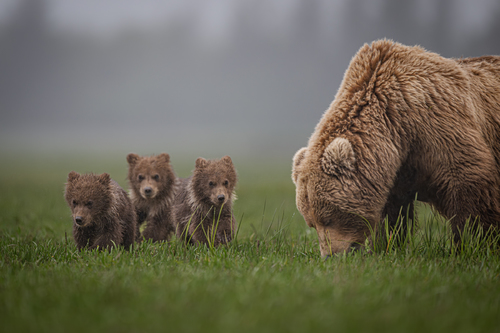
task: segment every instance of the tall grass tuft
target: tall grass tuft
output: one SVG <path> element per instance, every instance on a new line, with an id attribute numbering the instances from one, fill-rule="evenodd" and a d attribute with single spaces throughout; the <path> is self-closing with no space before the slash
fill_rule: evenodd
<path id="1" fill-rule="evenodd" d="M 451 227 L 451 220 L 448 220 L 431 210 L 430 215 L 419 220 L 419 227 L 417 228 L 415 222 L 410 219 L 408 213 L 404 216 L 400 215 L 395 224 L 391 225 L 386 217 L 378 231 L 370 227 L 370 240 L 369 244 L 374 253 L 386 255 L 402 255 L 406 257 L 445 258 L 454 258 L 469 259 L 496 256 L 500 256 L 500 234 L 497 229 L 491 227 L 486 230 L 479 226 L 478 220 L 467 219 L 464 228 L 460 233 L 460 242 L 455 242 Z"/>

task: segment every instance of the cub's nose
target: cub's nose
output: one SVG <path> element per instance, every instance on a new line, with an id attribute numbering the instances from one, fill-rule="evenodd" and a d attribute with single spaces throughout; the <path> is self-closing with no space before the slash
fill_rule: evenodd
<path id="1" fill-rule="evenodd" d="M 150 187 L 146 187 L 145 186 L 144 191 L 146 195 L 150 195 L 152 192 L 152 188 Z"/>
<path id="2" fill-rule="evenodd" d="M 76 216 L 75 219 L 76 224 L 81 225 L 83 222 L 83 220 L 81 216 Z"/>
<path id="3" fill-rule="evenodd" d="M 226 197 L 222 194 L 221 194 L 217 196 L 217 199 L 220 201 L 218 202 L 223 202 L 225 198 Z"/>

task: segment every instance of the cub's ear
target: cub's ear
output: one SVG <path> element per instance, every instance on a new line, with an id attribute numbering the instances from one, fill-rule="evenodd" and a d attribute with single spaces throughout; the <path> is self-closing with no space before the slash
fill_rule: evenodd
<path id="1" fill-rule="evenodd" d="M 163 153 L 157 156 L 158 160 L 163 161 L 163 162 L 168 164 L 169 162 L 170 164 L 170 155 L 166 153 Z"/>
<path id="2" fill-rule="evenodd" d="M 132 153 L 131 153 L 127 155 L 127 161 L 131 166 L 136 164 L 140 157 L 139 155 Z"/>
<path id="3" fill-rule="evenodd" d="M 79 178 L 80 176 L 80 174 L 74 171 L 71 171 L 68 175 L 68 182 L 71 182 Z"/>
<path id="4" fill-rule="evenodd" d="M 207 166 L 208 162 L 207 160 L 201 157 L 200 157 L 196 160 L 195 165 L 195 166 L 197 169 L 201 168 L 205 168 L 203 167 Z"/>
<path id="5" fill-rule="evenodd" d="M 232 161 L 230 157 L 226 155 L 227 156 L 222 157 L 221 160 L 222 161 L 227 164 L 229 165 L 233 165 Z"/>
<path id="6" fill-rule="evenodd" d="M 298 176 L 298 171 L 297 169 L 298 167 L 301 163 L 305 156 L 307 149 L 306 147 L 303 147 L 296 152 L 293 158 L 292 171 L 292 179 L 294 183 L 295 184 L 296 184 Z"/>
<path id="7" fill-rule="evenodd" d="M 99 183 L 103 184 L 104 185 L 109 185 L 111 180 L 110 175 L 108 173 L 104 173 L 100 175 L 99 174 L 98 179 Z"/>
<path id="8" fill-rule="evenodd" d="M 327 174 L 337 176 L 337 177 L 355 170 L 355 166 L 356 160 L 354 152 L 351 144 L 346 138 L 337 137 L 329 144 L 325 150 L 321 160 L 322 170 Z"/>

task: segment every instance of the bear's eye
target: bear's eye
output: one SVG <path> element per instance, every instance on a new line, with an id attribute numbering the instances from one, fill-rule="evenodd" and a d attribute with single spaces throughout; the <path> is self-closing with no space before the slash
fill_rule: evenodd
<path id="1" fill-rule="evenodd" d="M 77 205 L 77 201 L 75 200 L 72 201 L 73 206 L 76 206 Z"/>
<path id="2" fill-rule="evenodd" d="M 332 219 L 328 219 L 324 221 L 324 226 L 328 226 L 328 225 L 332 224 L 333 220 Z"/>
<path id="3" fill-rule="evenodd" d="M 143 175 L 139 175 L 138 178 L 139 182 L 140 181 L 144 180 L 144 176 Z"/>
<path id="4" fill-rule="evenodd" d="M 91 206 L 92 208 L 93 202 L 94 201 L 88 201 L 86 204 L 86 206 L 90 208 Z"/>
<path id="5" fill-rule="evenodd" d="M 215 184 L 214 182 L 210 181 L 209 184 L 209 186 L 213 187 Z"/>
<path id="6" fill-rule="evenodd" d="M 153 179 L 156 181 L 160 180 L 159 179 L 159 175 L 157 174 L 153 176 Z"/>
<path id="7" fill-rule="evenodd" d="M 224 186 L 228 186 L 229 183 L 228 180 L 225 180 L 223 183 Z"/>

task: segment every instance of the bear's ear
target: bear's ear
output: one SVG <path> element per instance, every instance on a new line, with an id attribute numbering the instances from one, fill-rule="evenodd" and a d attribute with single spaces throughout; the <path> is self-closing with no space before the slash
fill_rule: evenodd
<path id="1" fill-rule="evenodd" d="M 158 160 L 163 161 L 163 162 L 168 164 L 170 162 L 170 158 L 169 154 L 165 153 L 163 153 L 157 156 Z"/>
<path id="2" fill-rule="evenodd" d="M 206 167 L 208 163 L 209 162 L 205 159 L 201 157 L 200 157 L 196 160 L 195 165 L 195 166 L 197 169 Z"/>
<path id="3" fill-rule="evenodd" d="M 74 171 L 71 171 L 68 175 L 68 182 L 71 182 L 79 178 L 80 176 L 81 175 Z"/>
<path id="4" fill-rule="evenodd" d="M 295 184 L 296 184 L 298 176 L 298 171 L 297 169 L 303 160 L 305 156 L 307 149 L 306 147 L 303 147 L 296 152 L 293 158 L 292 171 L 292 179 L 294 183 Z"/>
<path id="5" fill-rule="evenodd" d="M 135 165 L 139 159 L 140 158 L 139 155 L 132 153 L 131 153 L 127 155 L 127 161 L 129 164 L 130 165 Z"/>
<path id="6" fill-rule="evenodd" d="M 354 171 L 355 169 L 356 158 L 351 144 L 346 138 L 337 137 L 329 144 L 325 150 L 323 155 L 321 161 L 322 168 L 325 173 L 330 175 L 339 176 L 347 172 Z"/>
<path id="7" fill-rule="evenodd" d="M 99 174 L 98 179 L 99 183 L 106 186 L 110 184 L 111 179 L 109 174 L 108 173 L 104 173 L 100 175 Z"/>
<path id="8" fill-rule="evenodd" d="M 229 166 L 233 165 L 232 160 L 229 156 L 225 155 L 227 156 L 222 157 L 221 160 L 222 161 L 228 165 L 231 165 Z"/>

